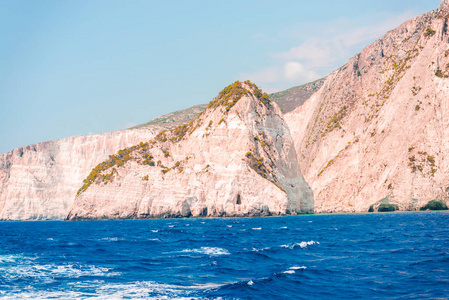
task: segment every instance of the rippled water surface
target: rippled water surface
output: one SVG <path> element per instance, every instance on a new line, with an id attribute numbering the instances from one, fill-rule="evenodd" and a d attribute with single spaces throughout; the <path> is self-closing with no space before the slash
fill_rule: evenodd
<path id="1" fill-rule="evenodd" d="M 229 219 L 188 219 L 74 222 L 0 222 L 0 297 L 8 299 L 92 298 L 109 299 L 151 298 L 160 299 L 182 298 L 187 299 L 294 299 L 377 298 L 446 298 L 449 294 L 449 212 L 401 213 L 346 215 L 315 215 L 275 218 Z"/>

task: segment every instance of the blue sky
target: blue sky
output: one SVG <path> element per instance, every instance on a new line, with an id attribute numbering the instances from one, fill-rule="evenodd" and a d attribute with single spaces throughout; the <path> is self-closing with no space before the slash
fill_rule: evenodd
<path id="1" fill-rule="evenodd" d="M 0 142 L 0 153 L 30 144 L 73 136 L 118 130 L 146 122 L 160 115 L 210 101 L 225 86 L 236 80 L 250 79 L 267 92 L 275 92 L 325 76 L 340 66 L 370 43 L 408 19 L 437 8 L 440 0 L 411 0 L 281 1 L 119 1 L 3 0 L 0 4 Z"/>

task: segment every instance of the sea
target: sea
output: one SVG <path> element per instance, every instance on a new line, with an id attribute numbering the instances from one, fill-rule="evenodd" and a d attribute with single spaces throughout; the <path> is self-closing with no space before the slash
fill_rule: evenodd
<path id="1" fill-rule="evenodd" d="M 169 219 L 112 221 L 77 221 L 0 222 L 0 299 L 269 299 L 424 299 L 449 298 L 449 212 L 411 212 L 407 213 L 392 213 L 305 215 L 289 217 Z"/>

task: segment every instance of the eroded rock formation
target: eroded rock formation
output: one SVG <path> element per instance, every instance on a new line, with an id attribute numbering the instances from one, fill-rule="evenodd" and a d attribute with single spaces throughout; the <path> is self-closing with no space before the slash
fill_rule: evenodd
<path id="1" fill-rule="evenodd" d="M 46 142 L 19 148 L 7 153 L 0 155 L 0 220 L 30 220 L 53 219 L 64 219 L 67 215 L 82 181 L 91 171 L 92 167 L 108 157 L 112 153 L 153 137 L 155 133 L 147 128 L 138 130 L 127 130 L 94 135 L 73 137 L 55 141 Z"/>
<path id="2" fill-rule="evenodd" d="M 310 183 L 315 193 L 315 212 L 356 212 L 367 211 L 372 204 L 375 208 L 381 204 L 396 203 L 401 210 L 415 210 L 434 199 L 449 201 L 449 138 L 449 36 L 448 31 L 449 1 L 443 0 L 438 9 L 408 21 L 367 47 L 359 54 L 350 59 L 348 63 L 328 76 L 322 88 L 302 106 L 285 116 L 292 132 L 305 180 Z"/>
<path id="3" fill-rule="evenodd" d="M 80 189 L 70 212 L 68 219 L 111 219 L 204 216 L 245 216 L 282 215 L 313 212 L 313 196 L 310 188 L 301 175 L 296 153 L 289 131 L 277 105 L 268 99 L 268 95 L 264 94 L 253 84 L 237 82 L 224 89 L 198 118 L 187 124 L 160 133 L 152 140 L 120 151 L 109 159 L 98 165 L 84 181 L 84 185 Z"/>

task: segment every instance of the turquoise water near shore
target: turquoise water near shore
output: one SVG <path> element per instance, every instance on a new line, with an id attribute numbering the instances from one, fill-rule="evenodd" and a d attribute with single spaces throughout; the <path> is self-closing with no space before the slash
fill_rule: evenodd
<path id="1" fill-rule="evenodd" d="M 416 299 L 446 297 L 449 293 L 449 212 L 417 212 L 406 213 L 327 215 L 310 215 L 291 217 L 212 219 L 179 219 L 71 222 L 57 221 L 23 222 L 0 222 L 0 297 L 7 299 L 71 299 L 75 298 L 118 299 L 276 299 L 383 298 Z"/>

